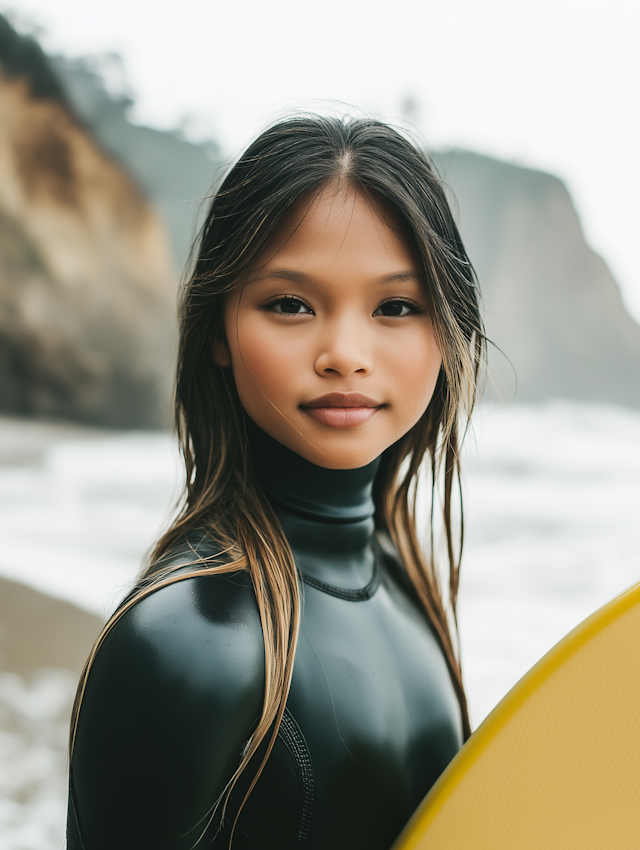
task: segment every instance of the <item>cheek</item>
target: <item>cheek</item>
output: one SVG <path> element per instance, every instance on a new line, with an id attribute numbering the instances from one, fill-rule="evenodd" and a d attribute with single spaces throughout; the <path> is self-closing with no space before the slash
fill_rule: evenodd
<path id="1" fill-rule="evenodd" d="M 403 410 L 407 416 L 417 421 L 426 409 L 432 397 L 440 370 L 442 358 L 433 333 L 430 328 L 426 331 L 422 328 L 404 338 L 403 345 L 388 353 L 387 359 Z"/>
<path id="2" fill-rule="evenodd" d="M 239 392 L 255 393 L 256 388 L 274 401 L 279 389 L 287 386 L 286 375 L 291 369 L 292 360 L 287 347 L 281 344 L 277 334 L 263 322 L 248 320 L 240 315 L 236 328 L 235 316 L 232 330 L 233 336 L 228 336 L 234 375 Z"/>

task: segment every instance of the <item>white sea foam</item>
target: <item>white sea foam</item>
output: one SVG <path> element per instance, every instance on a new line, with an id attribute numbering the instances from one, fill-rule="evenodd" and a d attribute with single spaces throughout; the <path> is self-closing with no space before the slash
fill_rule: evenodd
<path id="1" fill-rule="evenodd" d="M 464 472 L 466 537 L 459 610 L 463 659 L 473 724 L 477 725 L 504 694 L 552 645 L 596 608 L 640 578 L 640 413 L 608 407 L 558 403 L 535 407 L 481 408 L 464 450 Z M 0 419 L 0 575 L 20 581 L 104 615 L 113 607 L 135 576 L 145 552 L 167 520 L 180 487 L 180 467 L 174 442 L 168 435 L 144 433 L 117 434 Z M 70 700 L 71 686 L 63 673 L 24 682 L 5 676 L 0 682 L 0 709 L 14 719 L 0 736 L 4 798 L 0 811 L 0 845 L 11 850 L 49 850 L 61 846 L 64 817 L 63 733 L 66 717 L 59 701 Z"/>
<path id="2" fill-rule="evenodd" d="M 57 439 L 45 442 L 41 426 L 36 427 L 25 462 L 11 462 L 9 442 L 19 427 L 30 428 L 31 423 L 22 424 L 5 420 L 0 431 L 6 465 L 0 467 L 0 575 L 19 581 L 52 595 L 66 599 L 103 616 L 112 609 L 136 575 L 146 551 L 168 518 L 180 488 L 179 460 L 174 442 L 169 435 L 153 433 L 133 433 L 94 436 L 87 428 L 81 438 L 68 436 L 64 429 L 56 428 Z"/>
<path id="3" fill-rule="evenodd" d="M 520 407 L 513 410 L 481 409 L 465 454 L 467 544 L 463 564 L 459 615 L 463 656 L 473 721 L 477 724 L 516 681 L 557 641 L 593 611 L 640 578 L 640 414 L 619 409 L 566 403 L 559 403 L 536 407 Z"/>
<path id="4" fill-rule="evenodd" d="M 14 674 L 0 673 L 0 845 L 3 850 L 57 850 L 64 846 L 64 835 L 67 761 L 65 749 L 67 737 L 69 708 L 75 688 L 75 678 L 70 672 L 49 670 L 35 674 L 26 680 Z"/>

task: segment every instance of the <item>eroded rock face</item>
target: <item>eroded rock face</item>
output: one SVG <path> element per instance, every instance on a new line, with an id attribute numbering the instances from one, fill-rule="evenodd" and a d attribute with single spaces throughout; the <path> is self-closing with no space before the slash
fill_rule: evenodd
<path id="1" fill-rule="evenodd" d="M 617 283 L 603 259 L 590 248 L 585 239 L 576 210 L 564 183 L 554 176 L 464 151 L 454 151 L 436 156 L 437 167 L 457 197 L 461 234 L 480 280 L 488 336 L 498 348 L 490 348 L 490 366 L 500 394 L 506 401 L 535 402 L 557 397 L 640 407 L 640 327 L 625 309 Z"/>
<path id="2" fill-rule="evenodd" d="M 33 95 L 27 78 L 0 73 L 0 410 L 124 426 L 161 426 L 166 424 L 175 318 L 175 279 L 165 229 L 154 210 L 124 170 L 104 153 L 62 100 Z"/>

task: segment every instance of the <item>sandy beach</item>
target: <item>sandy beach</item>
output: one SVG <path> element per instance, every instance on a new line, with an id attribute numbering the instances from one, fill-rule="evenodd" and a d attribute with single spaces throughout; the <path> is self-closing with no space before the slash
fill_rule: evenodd
<path id="1" fill-rule="evenodd" d="M 53 598 L 34 589 L 6 579 L 0 579 L 0 845 L 7 850 L 44 850 L 61 847 L 66 786 L 68 722 L 77 679 L 101 622 L 99 617 L 65 601 Z"/>

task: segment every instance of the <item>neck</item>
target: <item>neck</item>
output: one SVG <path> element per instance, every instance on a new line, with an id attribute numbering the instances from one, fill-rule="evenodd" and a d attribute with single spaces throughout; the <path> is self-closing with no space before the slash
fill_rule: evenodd
<path id="1" fill-rule="evenodd" d="M 329 469 L 313 464 L 269 436 L 250 421 L 248 430 L 254 473 L 271 504 L 282 526 L 298 566 L 302 571 L 323 582 L 347 588 L 360 587 L 371 579 L 373 560 L 371 545 L 374 529 L 374 506 L 372 490 L 380 459 L 358 469 Z"/>

